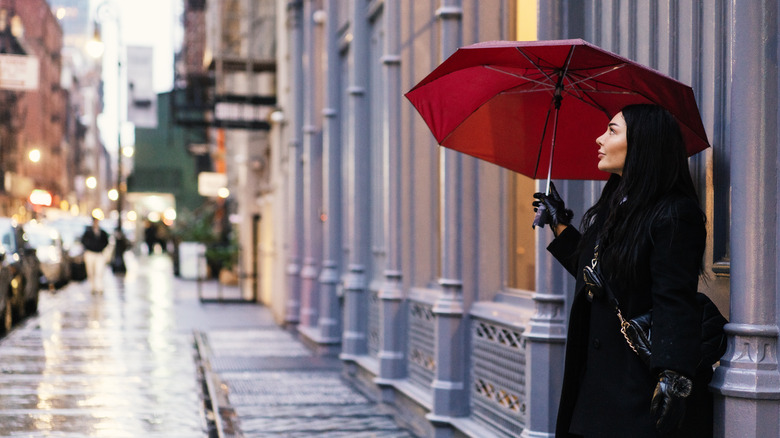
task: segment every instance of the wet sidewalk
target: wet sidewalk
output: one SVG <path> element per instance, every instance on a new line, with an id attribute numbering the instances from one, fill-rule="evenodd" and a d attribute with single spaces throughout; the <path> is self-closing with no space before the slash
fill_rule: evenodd
<path id="1" fill-rule="evenodd" d="M 261 306 L 244 304 L 205 304 L 201 306 L 211 322 L 222 321 L 206 329 L 197 331 L 196 338 L 211 409 L 220 415 L 210 415 L 219 437 L 351 437 L 401 438 L 415 436 L 397 425 L 388 409 L 370 400 L 341 378 L 342 363 L 336 358 L 315 357 L 295 336 L 275 324 L 269 311 Z M 251 318 L 239 320 L 234 317 L 242 308 L 252 313 Z"/>
<path id="2" fill-rule="evenodd" d="M 161 255 L 128 260 L 128 273 L 122 278 L 107 273 L 105 293 L 92 296 L 86 283 L 74 283 L 57 292 L 42 291 L 39 312 L 0 340 L 0 436 L 47 437 L 168 437 L 413 437 L 396 424 L 387 408 L 370 400 L 342 379 L 339 359 L 315 357 L 293 334 L 276 325 L 269 310 L 257 304 L 202 302 L 198 297 L 217 290 L 215 282 L 200 284 L 173 277 L 169 257 Z M 237 289 L 223 288 L 225 296 L 238 293 Z"/>
<path id="3" fill-rule="evenodd" d="M 128 264 L 128 276 L 116 278 L 107 271 L 104 294 L 91 294 L 87 283 L 72 283 L 57 292 L 41 291 L 38 314 L 30 317 L 0 340 L 0 435 L 19 437 L 110 437 L 189 438 L 206 436 L 203 396 L 199 386 L 192 331 L 179 328 L 176 316 L 176 288 L 169 269 L 170 263 L 165 259 Z"/>

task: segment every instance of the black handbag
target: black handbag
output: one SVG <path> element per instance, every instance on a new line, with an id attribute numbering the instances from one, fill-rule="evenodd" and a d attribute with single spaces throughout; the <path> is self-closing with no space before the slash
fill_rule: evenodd
<path id="1" fill-rule="evenodd" d="M 649 368 L 652 354 L 651 345 L 652 317 L 652 309 L 646 313 L 628 320 L 623 317 L 618 301 L 607 282 L 602 277 L 598 263 L 598 242 L 591 265 L 583 268 L 583 274 L 590 298 L 596 297 L 601 298 L 605 296 L 613 306 L 620 322 L 620 330 L 628 345 Z M 713 366 L 725 353 L 727 344 L 724 329 L 724 325 L 728 322 L 708 296 L 698 291 L 695 297 L 702 310 L 701 359 L 699 366 L 704 365 Z"/>

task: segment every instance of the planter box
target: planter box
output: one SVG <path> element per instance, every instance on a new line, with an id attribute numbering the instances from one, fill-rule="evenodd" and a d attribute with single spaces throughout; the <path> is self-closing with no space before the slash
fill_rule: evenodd
<path id="1" fill-rule="evenodd" d="M 224 285 L 231 286 L 238 286 L 238 277 L 237 273 L 232 270 L 226 269 L 221 269 L 219 273 L 219 282 Z"/>
<path id="2" fill-rule="evenodd" d="M 208 269 L 205 256 L 206 250 L 205 244 L 197 242 L 181 242 L 179 245 L 179 274 L 181 278 L 191 280 L 206 279 L 208 275 Z"/>

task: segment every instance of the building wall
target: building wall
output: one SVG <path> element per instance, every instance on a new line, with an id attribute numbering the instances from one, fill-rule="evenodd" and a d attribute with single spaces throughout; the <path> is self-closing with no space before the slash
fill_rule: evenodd
<path id="1" fill-rule="evenodd" d="M 70 187 L 66 172 L 53 173 L 46 170 L 51 168 L 66 169 L 67 154 L 63 147 L 66 111 L 66 94 L 60 85 L 62 63 L 61 54 L 63 43 L 63 34 L 60 25 L 44 0 L 33 0 L 24 2 L 18 2 L 13 9 L 21 25 L 17 37 L 29 56 L 35 56 L 39 62 L 39 85 L 37 90 L 15 92 L 19 100 L 16 109 L 19 113 L 20 128 L 16 141 L 16 156 L 12 158 L 16 164 L 18 173 L 32 179 L 33 188 L 41 188 L 50 191 L 57 200 L 62 199 Z M 27 155 L 31 149 L 41 150 L 41 162 L 31 163 Z"/>
<path id="2" fill-rule="evenodd" d="M 66 198 L 71 206 L 77 206 L 72 211 L 87 214 L 95 207 L 108 208 L 109 202 L 104 192 L 114 185 L 109 164 L 99 162 L 106 157 L 104 147 L 100 140 L 100 133 L 97 127 L 97 116 L 102 110 L 101 94 L 100 60 L 87 55 L 86 43 L 94 38 L 93 22 L 89 0 L 57 0 L 48 2 L 63 29 L 62 70 L 62 87 L 68 95 L 67 126 L 62 146 L 68 162 L 67 171 L 61 174 L 70 186 Z M 98 177 L 100 188 L 91 191 L 86 188 L 84 181 L 90 175 Z M 101 169 L 107 173 L 101 174 Z"/>
<path id="3" fill-rule="evenodd" d="M 159 93 L 156 98 L 158 102 L 157 128 L 136 128 L 135 138 L 134 169 L 128 180 L 128 192 L 156 192 L 173 194 L 176 200 L 176 208 L 192 211 L 199 207 L 203 201 L 197 190 L 197 176 L 195 172 L 194 157 L 188 154 L 186 146 L 190 143 L 203 143 L 205 139 L 200 131 L 191 131 L 174 123 L 171 117 L 171 93 Z"/>
<path id="4" fill-rule="evenodd" d="M 284 284 L 283 293 L 263 294 L 286 324 L 296 324 L 304 338 L 324 353 L 339 352 L 348 377 L 405 412 L 423 435 L 514 436 L 552 436 L 562 373 L 566 320 L 574 282 L 544 250 L 551 237 L 544 229 L 529 237 L 535 240 L 531 260 L 518 261 L 517 242 L 526 242 L 531 216 L 518 213 L 536 188 L 498 168 L 440 148 L 403 94 L 461 45 L 496 39 L 513 39 L 532 15 L 538 39 L 582 38 L 693 85 L 712 147 L 689 161 L 707 217 L 708 233 L 705 276 L 700 286 L 730 318 L 730 346 L 715 376 L 717 436 L 777 436 L 778 416 L 777 328 L 780 311 L 775 274 L 777 267 L 777 2 L 678 1 L 562 0 L 540 2 L 455 0 L 427 1 L 277 1 L 279 13 L 278 94 L 285 121 L 275 126 L 272 149 L 279 157 L 279 195 L 285 204 L 274 232 L 283 243 L 275 261 L 275 284 Z M 596 200 L 602 182 L 557 182 L 570 207 L 581 214 Z M 314 154 L 317 136 L 321 136 L 321 165 Z M 323 232 L 320 253 L 313 238 Z"/>
<path id="5" fill-rule="evenodd" d="M 156 128 L 158 115 L 156 96 L 153 86 L 153 60 L 154 48 L 149 46 L 126 46 L 126 72 L 128 80 L 127 87 L 127 121 L 139 128 Z"/>

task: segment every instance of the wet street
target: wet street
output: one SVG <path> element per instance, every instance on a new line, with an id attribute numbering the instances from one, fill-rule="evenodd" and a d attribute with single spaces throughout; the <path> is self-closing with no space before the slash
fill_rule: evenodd
<path id="1" fill-rule="evenodd" d="M 115 277 L 107 269 L 105 293 L 92 296 L 87 283 L 72 283 L 57 292 L 41 291 L 39 314 L 28 319 L 0 341 L 0 435 L 31 437 L 206 437 L 202 394 L 195 357 L 192 327 L 178 323 L 174 304 L 183 290 L 174 287 L 169 258 L 161 256 L 128 261 L 128 273 L 123 277 Z"/>
<path id="2" fill-rule="evenodd" d="M 417 435 L 397 423 L 396 413 L 362 393 L 342 378 L 342 362 L 336 357 L 317 357 L 293 333 L 278 326 L 267 308 L 253 303 L 215 302 L 215 298 L 237 299 L 239 288 L 218 286 L 212 281 L 201 284 L 173 277 L 170 259 L 163 254 L 136 259 L 127 254 L 127 275 L 116 277 L 107 270 L 104 294 L 91 295 L 88 283 L 72 283 L 57 292 L 41 291 L 39 311 L 0 340 L 0 437 L 97 437 L 192 438 L 196 437 L 295 438 L 413 438 Z M 199 295 L 212 300 L 200 302 Z"/>

